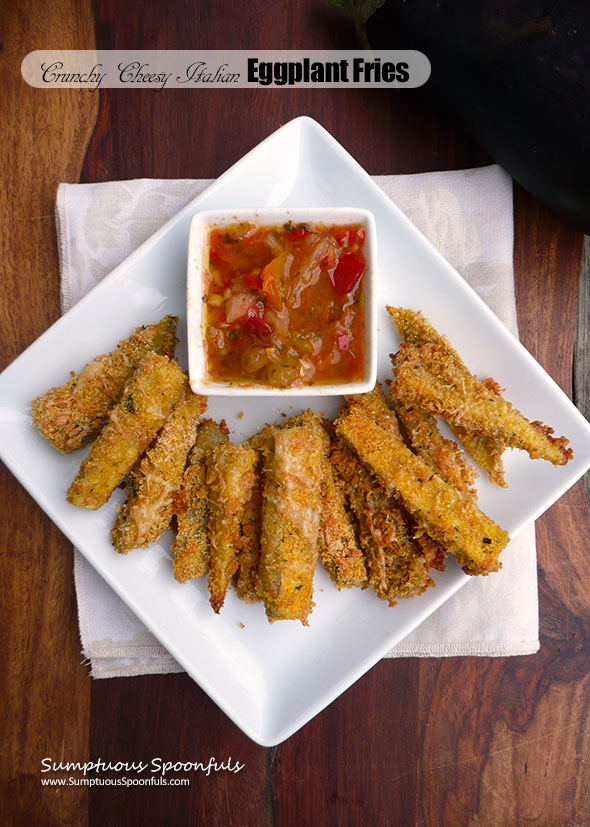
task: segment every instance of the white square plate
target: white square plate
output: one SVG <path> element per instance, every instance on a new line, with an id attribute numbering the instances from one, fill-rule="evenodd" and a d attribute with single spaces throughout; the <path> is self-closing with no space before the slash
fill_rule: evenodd
<path id="1" fill-rule="evenodd" d="M 261 605 L 247 606 L 230 593 L 219 617 L 210 610 L 205 580 L 180 585 L 173 579 L 168 536 L 150 548 L 119 557 L 109 543 L 119 492 L 98 512 L 85 512 L 66 503 L 65 493 L 86 451 L 63 457 L 51 448 L 32 427 L 31 400 L 69 377 L 97 354 L 109 351 L 137 325 L 153 322 L 169 312 L 180 316 L 180 336 L 184 337 L 186 254 L 190 219 L 196 211 L 216 208 L 355 205 L 373 212 L 378 235 L 379 378 L 391 376 L 389 356 L 399 341 L 383 308 L 386 303 L 422 309 L 440 331 L 447 334 L 474 372 L 493 377 L 507 390 L 506 396 L 531 419 L 539 418 L 570 438 L 576 457 L 560 469 L 515 451 L 505 457 L 509 490 L 494 489 L 479 477 L 480 506 L 514 536 L 558 499 L 590 466 L 590 426 L 569 400 L 463 280 L 338 143 L 313 120 L 298 117 L 265 140 L 159 230 L 7 368 L 0 377 L 0 456 L 53 520 L 193 678 L 249 737 L 266 747 L 284 741 L 348 687 L 469 580 L 452 561 L 446 573 L 435 573 L 437 588 L 391 609 L 368 589 L 338 592 L 321 569 L 316 573 L 316 605 L 307 628 L 288 622 L 268 624 Z M 226 419 L 237 442 L 283 412 L 290 414 L 307 406 L 334 415 L 339 398 L 255 399 L 224 397 L 210 399 L 209 416 Z M 185 337 L 176 350 L 186 367 Z"/>

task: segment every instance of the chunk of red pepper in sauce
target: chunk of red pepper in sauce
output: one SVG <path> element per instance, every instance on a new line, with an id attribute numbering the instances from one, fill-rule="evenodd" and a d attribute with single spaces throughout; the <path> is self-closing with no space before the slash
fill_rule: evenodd
<path id="1" fill-rule="evenodd" d="M 262 291 L 262 282 L 259 276 L 257 276 L 250 274 L 245 274 L 242 278 L 245 286 L 254 291 Z"/>
<path id="2" fill-rule="evenodd" d="M 290 242 L 295 242 L 299 241 L 311 233 L 305 226 L 299 226 L 290 231 L 287 236 Z"/>
<path id="3" fill-rule="evenodd" d="M 366 269 L 366 262 L 364 257 L 358 252 L 347 250 L 341 254 L 333 274 L 333 279 L 334 287 L 341 293 L 348 294 L 355 290 L 359 283 Z"/>
<path id="4" fill-rule="evenodd" d="M 272 329 L 268 323 L 263 320 L 260 309 L 256 305 L 248 310 L 246 319 L 242 324 L 243 328 L 254 338 L 259 340 L 264 339 L 271 335 Z"/>

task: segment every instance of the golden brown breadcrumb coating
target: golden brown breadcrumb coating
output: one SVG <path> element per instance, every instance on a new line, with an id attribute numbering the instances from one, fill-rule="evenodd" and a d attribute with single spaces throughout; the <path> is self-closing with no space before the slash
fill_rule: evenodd
<path id="1" fill-rule="evenodd" d="M 238 555 L 242 547 L 242 526 L 245 508 L 252 495 L 258 458 L 257 452 L 246 444 L 237 446 L 230 443 L 223 442 L 211 449 L 207 456 L 207 481 L 210 499 L 209 529 L 210 551 L 210 568 L 208 584 L 210 595 L 210 603 L 216 614 L 222 608 L 230 581 L 238 568 Z"/>
<path id="2" fill-rule="evenodd" d="M 381 384 L 378 381 L 370 392 L 364 394 L 352 395 L 343 397 L 348 404 L 358 404 L 366 410 L 374 421 L 378 421 L 381 426 L 390 430 L 392 434 L 398 438 L 402 438 L 396 414 L 391 408 L 384 394 Z"/>
<path id="3" fill-rule="evenodd" d="M 375 477 L 371 476 L 350 448 L 343 445 L 341 449 L 348 452 L 349 471 L 352 475 L 356 466 L 356 477 L 364 481 L 365 493 L 360 505 L 361 544 L 373 565 L 368 567 L 374 572 L 373 585 L 379 597 L 388 600 L 391 605 L 395 605 L 396 599 L 410 597 L 420 594 L 435 582 L 427 575 L 430 568 L 444 569 L 445 551 L 441 545 L 427 535 L 424 525 L 419 527 L 400 502 L 385 491 Z M 372 419 L 398 440 L 402 437 L 396 412 L 391 408 L 379 382 L 369 393 L 344 397 L 347 403 L 360 405 Z M 403 566 L 399 564 L 398 556 L 404 557 L 406 561 Z"/>
<path id="4" fill-rule="evenodd" d="M 346 506 L 345 489 L 344 482 L 337 476 L 331 462 L 327 459 L 322 492 L 322 506 L 319 537 L 319 558 L 330 577 L 339 589 L 362 585 L 368 579 L 363 553 L 357 541 L 353 525 Z"/>
<path id="5" fill-rule="evenodd" d="M 490 436 L 482 436 L 471 432 L 468 428 L 452 423 L 447 423 L 462 443 L 465 449 L 482 470 L 487 473 L 491 482 L 501 487 L 507 487 L 504 477 L 504 468 L 502 460 L 502 455 L 506 447 L 502 442 Z M 420 345 L 429 343 L 440 344 L 445 343 L 449 348 L 449 352 L 457 365 L 462 370 L 467 370 L 459 356 L 445 337 L 441 336 L 421 313 L 405 308 L 386 307 L 387 311 L 394 322 L 403 343 L 407 344 Z M 499 389 L 493 380 L 483 380 L 487 385 L 497 393 Z"/>
<path id="6" fill-rule="evenodd" d="M 209 506 L 208 491 L 206 481 L 206 460 L 207 452 L 220 443 L 228 441 L 228 432 L 224 422 L 218 423 L 212 420 L 203 420 L 199 426 L 195 444 L 190 453 L 181 488 L 174 496 L 173 511 L 176 516 L 175 541 L 172 547 L 174 558 L 174 574 L 177 581 L 183 583 L 190 579 L 195 579 L 205 575 L 209 571 L 210 563 L 209 543 L 207 529 Z"/>
<path id="7" fill-rule="evenodd" d="M 117 552 L 123 554 L 135 548 L 143 548 L 156 541 L 169 527 L 173 509 L 174 495 L 181 486 L 188 453 L 195 441 L 198 423 L 207 408 L 207 397 L 195 395 L 189 388 L 176 404 L 154 441 L 132 471 L 126 500 L 118 510 L 118 515 L 112 533 L 112 543 Z"/>
<path id="8" fill-rule="evenodd" d="M 262 519 L 261 552 L 259 571 L 259 587 L 269 621 L 284 619 L 297 619 L 308 626 L 308 617 L 313 607 L 313 580 L 318 554 L 318 541 L 321 507 L 321 494 L 327 438 L 318 415 L 307 412 L 302 415 L 301 424 L 272 429 L 272 452 L 266 455 Z"/>
<path id="9" fill-rule="evenodd" d="M 340 415 L 335 425 L 336 431 L 356 452 L 361 460 L 377 477 L 389 493 L 397 492 L 408 510 L 435 540 L 440 541 L 446 549 L 454 554 L 468 573 L 487 574 L 500 568 L 498 556 L 509 540 L 508 534 L 481 512 L 472 499 L 463 497 L 458 491 L 439 476 L 420 458 L 414 454 L 403 442 L 371 420 L 367 412 L 358 405 L 352 405 Z"/>
<path id="10" fill-rule="evenodd" d="M 567 447 L 569 441 L 564 437 L 554 438 L 552 429 L 538 421 L 530 422 L 506 400 L 490 390 L 488 386 L 461 368 L 450 358 L 446 345 L 427 344 L 419 346 L 402 345 L 394 358 L 394 380 L 391 386 L 392 399 L 407 404 L 415 404 L 453 423 L 484 436 L 490 436 L 513 448 L 525 450 L 532 459 L 543 458 L 555 465 L 565 465 L 573 455 L 572 449 Z"/>
<path id="11" fill-rule="evenodd" d="M 394 498 L 364 466 L 350 447 L 337 437 L 333 442 L 330 457 L 336 471 L 346 486 L 347 498 L 357 521 L 359 543 L 365 555 L 370 583 L 380 599 L 386 600 L 392 606 L 400 599 L 422 594 L 433 582 L 428 573 L 429 566 L 419 545 L 413 539 L 404 510 L 396 502 Z"/>
<path id="12" fill-rule="evenodd" d="M 261 598 L 258 586 L 258 573 L 260 554 L 260 544 L 262 509 L 262 454 L 258 451 L 254 471 L 254 478 L 249 498 L 242 513 L 241 524 L 241 546 L 238 556 L 239 567 L 234 577 L 233 583 L 238 597 L 246 602 L 251 603 L 259 602 Z"/>
<path id="13" fill-rule="evenodd" d="M 414 451 L 438 473 L 441 477 L 454 486 L 466 496 L 477 496 L 473 484 L 477 476 L 476 472 L 464 459 L 457 444 L 453 441 L 445 438 L 438 429 L 435 416 L 421 409 L 416 405 L 404 405 L 400 403 L 396 408 L 396 412 L 405 430 L 410 444 Z"/>
<path id="14" fill-rule="evenodd" d="M 504 467 L 502 456 L 506 447 L 500 440 L 490 436 L 482 436 L 459 425 L 448 423 L 452 430 L 459 439 L 467 452 L 481 469 L 486 472 L 491 483 L 504 488 L 508 487 L 504 475 Z"/>
<path id="15" fill-rule="evenodd" d="M 178 317 L 168 316 L 156 324 L 137 328 L 129 338 L 120 342 L 113 352 L 96 358 L 62 386 L 51 389 L 32 403 L 32 419 L 42 435 L 60 452 L 69 453 L 87 444 L 95 438 L 106 423 L 109 412 L 119 399 L 127 382 L 141 359 L 151 351 L 173 357 L 175 348 Z"/>
<path id="16" fill-rule="evenodd" d="M 67 494 L 68 501 L 74 505 L 89 509 L 96 509 L 105 504 L 118 484 L 127 474 L 151 442 L 167 418 L 171 410 L 187 388 L 187 378 L 177 363 L 164 356 L 152 353 L 147 355 L 140 363 L 125 387 L 120 401 L 109 413 L 107 423 L 93 444 Z"/>

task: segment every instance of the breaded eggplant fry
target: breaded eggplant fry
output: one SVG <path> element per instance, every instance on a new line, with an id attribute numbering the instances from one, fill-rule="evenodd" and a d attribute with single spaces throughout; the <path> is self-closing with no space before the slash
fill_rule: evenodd
<path id="1" fill-rule="evenodd" d="M 432 471 L 430 467 L 404 444 L 371 420 L 367 413 L 359 405 L 353 405 L 341 415 L 335 425 L 336 431 L 356 452 L 363 463 L 374 473 L 389 493 L 397 492 L 407 509 L 435 540 L 440 541 L 447 550 L 453 553 L 466 572 L 472 574 L 487 574 L 500 568 L 498 556 L 509 540 L 508 533 L 499 527 L 477 507 L 473 500 L 462 497 L 457 490 Z"/>
<path id="2" fill-rule="evenodd" d="M 187 386 L 186 376 L 177 363 L 162 355 L 148 354 L 140 363 L 125 387 L 119 403 L 110 411 L 107 423 L 93 444 L 67 494 L 68 501 L 74 505 L 93 510 L 105 504 L 118 484 L 132 468 L 151 442 L 167 418 L 174 405 L 183 394 Z"/>
<path id="3" fill-rule="evenodd" d="M 393 502 L 392 520 L 398 525 L 398 541 L 393 543 L 393 550 L 410 549 L 409 556 L 415 556 L 420 552 L 424 557 L 424 569 L 419 562 L 407 572 L 408 582 L 404 581 L 403 574 L 394 567 L 395 581 L 388 591 L 392 596 L 396 589 L 401 592 L 398 596 L 405 597 L 421 593 L 430 585 L 435 585 L 427 573 L 430 568 L 445 570 L 444 559 L 446 555 L 444 547 L 428 535 L 423 526 L 417 526 L 405 509 L 400 509 L 400 504 Z M 365 408 L 375 422 L 391 433 L 394 438 L 402 439 L 396 410 L 392 412 L 381 386 L 378 382 L 370 393 L 345 397 L 346 401 L 350 404 L 356 403 Z M 375 541 L 379 547 L 379 537 L 389 538 L 396 535 L 388 531 L 378 533 Z M 408 531 L 412 540 L 409 546 L 407 539 Z M 378 595 L 390 599 L 386 593 Z M 355 462 L 361 463 L 355 455 Z"/>
<path id="4" fill-rule="evenodd" d="M 378 381 L 372 391 L 364 394 L 345 396 L 345 401 L 349 404 L 359 404 L 371 415 L 372 419 L 380 424 L 380 426 L 390 430 L 394 436 L 401 438 L 398 421 L 395 413 L 390 407 L 379 382 Z"/>
<path id="5" fill-rule="evenodd" d="M 507 487 L 504 477 L 504 466 L 501 458 L 506 446 L 500 441 L 492 437 L 475 434 L 464 427 L 448 423 L 474 461 L 488 474 L 491 483 L 496 484 L 501 487 Z M 439 334 L 425 317 L 421 313 L 403 308 L 386 307 L 387 311 L 395 323 L 403 343 L 415 345 L 421 345 L 429 343 L 438 344 L 445 344 L 449 349 L 449 353 L 455 361 L 459 369 L 469 372 L 455 350 L 451 346 L 447 339 Z M 483 380 L 497 394 L 499 390 L 493 380 Z M 493 389 L 489 383 L 493 383 Z"/>
<path id="6" fill-rule="evenodd" d="M 395 500 L 366 469 L 352 450 L 338 436 L 332 443 L 330 459 L 340 478 L 345 481 L 348 500 L 357 521 L 359 542 L 366 558 L 369 580 L 379 598 L 387 601 L 391 607 L 400 599 L 418 595 L 434 584 L 428 573 L 429 565 L 419 545 L 413 540 L 405 513 Z"/>
<path id="7" fill-rule="evenodd" d="M 33 421 L 42 435 L 60 452 L 69 453 L 85 445 L 94 439 L 106 423 L 108 414 L 119 399 L 127 382 L 141 359 L 151 351 L 173 357 L 175 348 L 177 317 L 167 316 L 158 323 L 142 328 L 137 328 L 129 338 L 121 341 L 112 353 L 99 356 L 63 385 L 50 390 L 32 403 Z"/>
<path id="8" fill-rule="evenodd" d="M 199 426 L 195 444 L 190 453 L 181 488 L 174 496 L 173 511 L 178 519 L 174 542 L 172 549 L 174 556 L 174 575 L 177 581 L 183 583 L 190 579 L 196 579 L 208 573 L 210 564 L 209 543 L 207 532 L 207 523 L 209 507 L 206 479 L 206 452 L 221 443 L 228 441 L 228 434 L 224 421 L 220 424 L 211 420 L 203 420 Z"/>
<path id="9" fill-rule="evenodd" d="M 301 425 L 273 429 L 273 451 L 266 456 L 259 577 L 260 594 L 264 601 L 267 616 L 270 622 L 281 619 L 299 619 L 303 625 L 308 625 L 307 619 L 313 607 L 313 580 L 318 554 L 318 539 L 321 509 L 321 489 L 325 466 L 326 438 L 319 416 L 306 412 Z"/>
<path id="10" fill-rule="evenodd" d="M 438 429 L 435 416 L 414 405 L 405 405 L 399 404 L 396 408 L 397 414 L 406 431 L 409 442 L 414 451 L 445 480 L 456 487 L 465 496 L 477 497 L 473 484 L 477 475 L 473 468 L 464 459 L 457 444 L 453 441 L 445 438 Z"/>
<path id="11" fill-rule="evenodd" d="M 259 582 L 259 565 L 261 550 L 262 510 L 265 470 L 268 466 L 273 447 L 273 427 L 267 424 L 262 430 L 248 438 L 247 445 L 254 449 L 258 454 L 258 460 L 255 472 L 255 480 L 251 497 L 244 510 L 242 526 L 242 548 L 238 555 L 239 567 L 233 578 L 233 583 L 239 598 L 249 603 L 253 603 L 262 601 Z"/>
<path id="12" fill-rule="evenodd" d="M 209 526 L 210 554 L 210 568 L 208 584 L 210 595 L 210 603 L 216 614 L 222 608 L 230 581 L 238 568 L 238 554 L 242 547 L 242 525 L 246 506 L 252 495 L 255 479 L 255 471 L 258 458 L 256 451 L 246 445 L 236 446 L 230 443 L 220 443 L 207 454 L 207 483 L 209 487 L 210 503 Z"/>
<path id="13" fill-rule="evenodd" d="M 466 451 L 483 471 L 487 473 L 490 482 L 504 488 L 508 487 L 504 475 L 504 465 L 502 459 L 506 446 L 495 438 L 488 436 L 482 436 L 461 426 L 450 424 L 451 429 L 461 441 Z"/>
<path id="14" fill-rule="evenodd" d="M 269 425 L 265 425 L 260 431 L 248 438 L 247 444 L 255 450 L 263 453 L 267 453 L 272 450 L 273 438 L 273 426 Z"/>
<path id="15" fill-rule="evenodd" d="M 487 385 L 458 366 L 444 343 L 416 346 L 402 345 L 393 360 L 395 377 L 391 387 L 392 398 L 405 404 L 414 404 L 444 418 L 451 423 L 460 425 L 483 436 L 490 436 L 503 442 L 508 446 L 526 451 L 532 459 L 543 458 L 555 465 L 565 465 L 573 455 L 565 437 L 552 437 L 553 430 L 539 422 L 530 422 L 508 402 L 491 390 Z"/>
<path id="16" fill-rule="evenodd" d="M 319 537 L 319 558 L 332 580 L 340 588 L 348 588 L 362 585 L 368 577 L 362 551 L 359 547 L 346 507 L 343 482 L 336 475 L 330 462 L 326 461 L 325 477 L 322 493 L 322 507 Z"/>
<path id="17" fill-rule="evenodd" d="M 394 322 L 400 336 L 402 343 L 414 345 L 420 345 L 428 343 L 440 344 L 448 342 L 445 337 L 440 334 L 436 330 L 421 312 L 399 307 L 386 306 L 386 310 Z M 454 355 L 461 364 L 461 360 L 457 353 L 453 351 Z"/>
<path id="18" fill-rule="evenodd" d="M 241 523 L 241 549 L 238 554 L 239 567 L 234 577 L 234 587 L 239 598 L 249 603 L 255 603 L 261 600 L 258 587 L 258 571 L 260 555 L 260 545 L 262 501 L 262 454 L 258 453 L 254 470 L 254 479 L 249 500 L 246 504 L 243 513 Z"/>
<path id="19" fill-rule="evenodd" d="M 325 451 L 321 503 L 320 528 L 318 538 L 318 546 L 319 558 L 331 578 L 339 588 L 359 585 L 366 581 L 366 569 L 363 553 L 359 547 L 346 508 L 340 480 L 336 477 L 328 457 L 330 446 L 330 434 L 332 423 L 327 420 L 323 420 L 322 425 L 324 432 L 322 436 Z M 304 425 L 309 419 L 309 412 L 289 417 L 284 424 L 285 428 Z"/>
<path id="20" fill-rule="evenodd" d="M 189 451 L 195 442 L 198 423 L 207 408 L 207 397 L 195 395 L 188 387 L 183 397 L 178 401 L 152 444 L 133 470 L 126 500 L 120 508 L 112 533 L 112 543 L 118 553 L 124 554 L 135 548 L 143 548 L 156 541 L 169 527 L 173 509 L 174 493 L 180 489 Z"/>
<path id="21" fill-rule="evenodd" d="M 415 528 L 414 539 L 418 544 L 425 559 L 426 569 L 434 568 L 439 571 L 446 571 L 445 559 L 447 552 L 441 544 L 425 533 L 423 529 Z"/>
<path id="22" fill-rule="evenodd" d="M 491 483 L 503 487 L 508 487 L 504 477 L 504 468 L 502 456 L 506 447 L 504 443 L 492 437 L 479 435 L 459 425 L 450 425 L 451 429 L 462 442 L 465 449 L 479 466 L 487 473 Z M 482 381 L 483 385 L 498 396 L 502 394 L 502 389 L 491 377 Z"/>

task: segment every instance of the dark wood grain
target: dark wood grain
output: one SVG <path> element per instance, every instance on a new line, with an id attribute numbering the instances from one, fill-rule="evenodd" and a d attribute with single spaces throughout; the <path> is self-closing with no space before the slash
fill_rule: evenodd
<path id="1" fill-rule="evenodd" d="M 90 696 L 87 671 L 81 664 L 72 573 L 72 547 L 3 466 L 0 470 L 0 509 L 2 576 L 0 581 L 1 633 L 0 704 L 1 737 L 0 820 L 1 824 L 85 824 L 88 788 L 51 789 L 41 786 L 41 758 L 82 762 L 88 757 Z M 97 99 L 90 93 L 66 90 L 51 94 L 26 86 L 20 75 L 20 63 L 26 52 L 56 44 L 69 49 L 82 42 L 92 45 L 93 27 L 89 7 L 83 2 L 57 0 L 49 15 L 40 15 L 40 3 L 28 1 L 17 4 L 3 4 L 3 47 L 0 53 L 0 92 L 1 166 L 0 212 L 3 227 L 0 236 L 0 367 L 9 363 L 59 316 L 59 287 L 54 212 L 56 186 L 59 181 L 77 181 L 96 113 Z"/>
<path id="2" fill-rule="evenodd" d="M 152 787 L 110 788 L 91 793 L 90 825 L 164 824 L 176 825 L 187 822 L 222 827 L 229 824 L 256 824 L 268 805 L 266 798 L 271 793 L 265 789 L 266 762 L 265 751 L 244 735 L 186 675 L 166 675 L 97 682 L 93 687 L 92 699 L 91 738 L 92 754 L 108 761 L 150 761 L 155 758 L 173 762 L 202 762 L 206 767 L 213 756 L 219 765 L 231 758 L 233 768 L 238 762 L 246 767 L 239 772 L 170 772 L 169 778 L 190 778 L 190 786 L 171 789 L 164 786 Z"/>
<path id="3" fill-rule="evenodd" d="M 584 249 L 581 268 L 579 298 L 574 355 L 574 402 L 586 418 L 590 418 L 590 390 L 588 378 L 590 374 L 590 236 L 586 235 L 584 241 Z M 590 473 L 587 473 L 583 479 L 587 500 L 590 505 Z"/>
<path id="4" fill-rule="evenodd" d="M 277 796 L 276 823 L 280 825 L 303 824 L 392 825 L 400 823 L 413 824 L 416 805 L 418 752 L 416 737 L 419 709 L 413 701 L 419 680 L 419 662 L 405 659 L 380 663 L 305 728 L 276 749 L 273 781 Z M 356 727 L 351 727 L 350 720 L 356 721 Z"/>
<path id="5" fill-rule="evenodd" d="M 553 825 L 590 823 L 589 741 L 590 601 L 585 564 L 590 517 L 580 484 L 567 494 L 537 524 L 542 648 L 536 656 L 383 661 L 286 743 L 267 751 L 250 742 L 185 674 L 91 682 L 80 662 L 69 545 L 5 470 L 1 471 L 0 526 L 4 564 L 1 631 L 5 666 L 2 675 L 2 824 L 92 824 L 322 825 Z M 414 172 L 482 165 L 491 160 L 451 123 L 424 106 L 417 94 L 329 90 L 167 91 L 105 90 L 97 97 L 85 92 L 40 92 L 24 86 L 17 74 L 21 56 L 54 38 L 61 46 L 97 43 L 99 47 L 209 48 L 354 46 L 351 31 L 339 12 L 320 2 L 236 3 L 144 2 L 141 7 L 98 0 L 93 8 L 60 0 L 50 10 L 31 0 L 5 19 L 12 44 L 0 57 L 12 91 L 3 101 L 3 217 L 9 217 L 9 232 L 2 235 L 0 327 L 2 364 L 8 363 L 58 316 L 57 266 L 53 219 L 54 188 L 59 180 L 97 181 L 133 177 L 215 177 L 280 124 L 301 113 L 317 118 L 372 173 Z M 519 325 L 524 344 L 569 394 L 582 237 L 517 188 L 515 200 L 515 261 Z M 246 765 L 240 773 L 190 774 L 190 787 L 119 788 L 72 788 L 51 794 L 39 785 L 39 761 L 43 754 L 74 760 L 148 761 L 155 757 L 181 761 L 236 760 Z"/>

